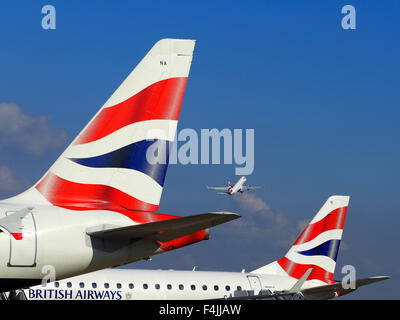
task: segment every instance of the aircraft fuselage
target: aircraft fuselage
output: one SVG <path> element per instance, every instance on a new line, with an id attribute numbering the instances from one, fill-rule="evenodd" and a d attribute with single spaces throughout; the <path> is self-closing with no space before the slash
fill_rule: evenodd
<path id="1" fill-rule="evenodd" d="M 109 267 L 132 262 L 157 254 L 164 252 L 160 247 L 159 243 L 150 240 L 108 241 L 91 237 L 86 233 L 88 229 L 101 225 L 126 226 L 135 224 L 131 219 L 117 212 L 94 210 L 80 212 L 51 206 L 34 206 L 33 210 L 23 218 L 23 229 L 20 235 L 12 234 L 0 225 L 0 291 L 4 291 L 39 284 L 45 276 L 60 279 Z M 24 207 L 24 205 L 0 204 L 0 219 Z"/>
<path id="2" fill-rule="evenodd" d="M 194 300 L 211 299 L 226 299 L 246 292 L 250 294 L 259 294 L 260 290 L 271 292 L 290 289 L 297 280 L 290 277 L 240 272 L 185 271 L 163 270 L 150 270 L 108 269 L 51 283 L 47 283 L 46 286 L 37 286 L 24 290 L 25 297 L 30 300 L 136 300 L 181 300 L 190 299 Z M 313 285 L 308 282 L 307 287 Z M 297 298 L 304 298 L 302 295 Z"/>

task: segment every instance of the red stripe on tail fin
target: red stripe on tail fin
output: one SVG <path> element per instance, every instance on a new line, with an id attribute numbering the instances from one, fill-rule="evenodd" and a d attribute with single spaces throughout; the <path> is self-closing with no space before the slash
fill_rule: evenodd
<path id="1" fill-rule="evenodd" d="M 112 107 L 103 108 L 73 144 L 82 144 L 94 141 L 104 137 L 126 126 L 136 122 L 148 120 L 178 120 L 186 86 L 187 78 L 183 77 L 179 78 L 171 78 L 157 82 L 144 89 L 130 98 Z"/>
<path id="2" fill-rule="evenodd" d="M 288 275 L 297 279 L 300 279 L 308 269 L 313 268 L 313 269 L 307 280 L 320 280 L 329 284 L 334 283 L 333 278 L 333 273 L 331 273 L 322 268 L 315 265 L 309 264 L 300 264 L 296 263 L 285 257 L 284 257 L 276 261 L 280 266 L 285 270 Z"/>
<path id="3" fill-rule="evenodd" d="M 329 214 L 319 221 L 308 225 L 299 237 L 294 244 L 295 245 L 301 244 L 309 241 L 313 239 L 323 232 L 330 230 L 339 229 L 343 229 L 346 217 L 347 207 L 342 207 L 336 209 L 329 213 Z"/>

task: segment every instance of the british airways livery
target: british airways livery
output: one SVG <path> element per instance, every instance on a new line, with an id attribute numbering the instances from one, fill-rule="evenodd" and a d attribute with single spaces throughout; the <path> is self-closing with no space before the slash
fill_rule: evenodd
<path id="1" fill-rule="evenodd" d="M 325 203 L 291 247 L 285 256 L 267 265 L 250 272 L 233 272 L 150 270 L 118 269 L 108 269 L 49 283 L 45 282 L 41 285 L 12 292 L 3 295 L 3 299 L 18 300 L 98 300 L 165 299 L 173 300 L 190 299 L 227 299 L 231 300 L 254 299 L 329 299 L 344 295 L 352 292 L 361 286 L 385 280 L 388 276 L 377 276 L 357 280 L 335 281 L 334 277 L 335 267 L 349 200 L 349 196 L 331 196 Z"/>
<path id="2" fill-rule="evenodd" d="M 165 180 L 169 149 L 174 138 L 187 82 L 195 44 L 195 40 L 163 39 L 158 41 L 44 175 L 36 184 L 23 193 L 0 202 L 0 292 L 39 284 L 44 275 L 42 271 L 50 266 L 54 269 L 54 279 L 60 279 L 131 262 L 208 239 L 208 228 L 238 218 L 238 215 L 224 212 L 207 213 L 183 217 L 157 213 Z"/>

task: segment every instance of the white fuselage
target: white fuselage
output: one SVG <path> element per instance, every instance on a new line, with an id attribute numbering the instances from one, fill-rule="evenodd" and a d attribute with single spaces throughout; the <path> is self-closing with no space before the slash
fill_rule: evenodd
<path id="1" fill-rule="evenodd" d="M 235 291 L 253 291 L 256 295 L 261 290 L 277 291 L 290 289 L 297 280 L 289 277 L 271 275 L 233 272 L 189 271 L 155 270 L 111 269 L 107 269 L 59 281 L 48 283 L 44 286 L 40 285 L 23 290 L 28 300 L 159 300 L 177 300 L 222 299 L 234 296 Z M 307 282 L 304 287 L 314 286 L 311 280 Z"/>
<path id="2" fill-rule="evenodd" d="M 246 179 L 244 176 L 240 178 L 233 187 L 229 188 L 228 193 L 230 194 L 234 194 L 238 192 L 241 192 L 243 186 L 246 180 Z"/>
<path id="3" fill-rule="evenodd" d="M 105 268 L 135 261 L 163 252 L 155 242 L 148 240 L 141 240 L 133 242 L 109 242 L 92 238 L 86 234 L 86 229 L 104 224 L 116 226 L 125 226 L 135 224 L 132 220 L 125 216 L 116 212 L 95 210 L 81 212 L 50 206 L 35 205 L 33 210 L 24 219 L 23 239 L 19 240 L 15 239 L 12 234 L 0 227 L 0 284 L 0 291 L 7 291 L 11 289 L 25 287 L 40 283 L 41 279 L 52 269 L 55 273 L 55 279 L 61 279 Z M 22 204 L 15 204 L 0 202 L 0 219 L 24 207 Z"/>

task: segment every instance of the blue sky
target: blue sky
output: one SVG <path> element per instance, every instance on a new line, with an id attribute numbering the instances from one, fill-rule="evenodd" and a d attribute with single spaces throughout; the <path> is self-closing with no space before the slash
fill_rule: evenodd
<path id="1" fill-rule="evenodd" d="M 6 1 L 0 3 L 0 103 L 19 106 L 12 115 L 23 122 L 32 134 L 30 140 L 16 138 L 20 132 L 11 127 L 8 114 L 0 115 L 0 176 L 3 180 L 0 194 L 4 197 L 17 193 L 39 179 L 68 143 L 89 120 L 157 40 L 166 36 L 197 39 L 192 67 L 180 117 L 179 128 L 255 129 L 255 169 L 248 182 L 265 186 L 252 197 L 263 209 L 257 211 L 243 200 L 219 196 L 205 189 L 205 184 L 219 185 L 235 179 L 234 165 L 171 165 L 168 171 L 159 212 L 183 215 L 219 210 L 238 211 L 243 217 L 240 222 L 215 228 L 211 240 L 153 258 L 151 262 L 139 262 L 128 266 L 135 268 L 163 268 L 188 269 L 196 265 L 201 269 L 231 270 L 254 269 L 282 256 L 299 233 L 298 226 L 305 220 L 310 220 L 330 194 L 349 194 L 351 198 L 341 249 L 339 253 L 336 278 L 340 275 L 341 266 L 351 264 L 357 267 L 357 277 L 388 274 L 393 279 L 363 288 L 348 297 L 355 298 L 398 298 L 400 254 L 398 250 L 400 218 L 397 200 L 400 192 L 399 107 L 400 3 L 393 1 L 264 1 L 257 2 L 207 1 L 118 1 Z M 41 7 L 50 3 L 56 7 L 56 30 L 46 31 L 41 28 Z M 343 30 L 341 8 L 350 3 L 356 8 L 356 30 Z M 42 145 L 36 146 L 35 141 L 42 141 Z M 43 138 L 53 136 L 51 142 Z M 40 131 L 35 124 L 41 123 Z"/>

